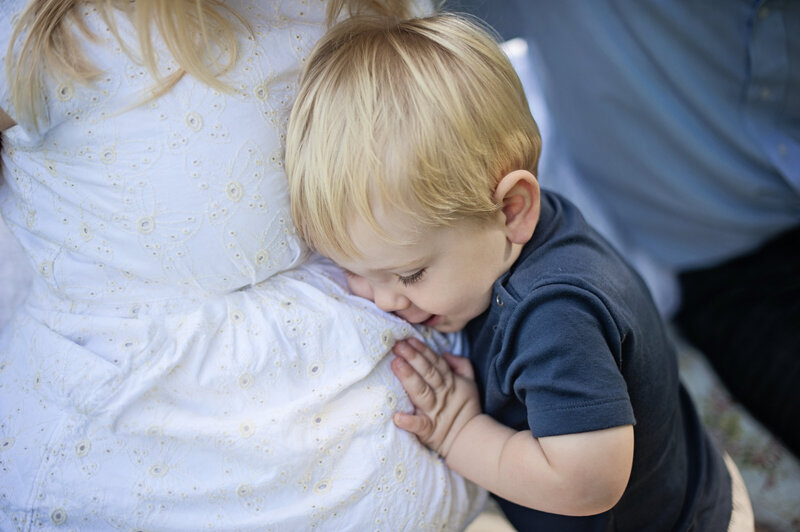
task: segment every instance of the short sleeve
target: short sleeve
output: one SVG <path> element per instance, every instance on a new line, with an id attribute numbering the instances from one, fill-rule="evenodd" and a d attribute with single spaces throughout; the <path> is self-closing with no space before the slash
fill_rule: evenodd
<path id="1" fill-rule="evenodd" d="M 635 423 L 634 415 L 624 378 L 620 369 L 623 338 L 607 308 L 597 296 L 586 290 L 567 284 L 555 284 L 539 288 L 515 309 L 505 331 L 504 352 L 511 354 L 500 363 L 505 367 L 505 389 L 510 389 L 527 408 L 528 423 L 533 434 L 538 437 L 591 431 Z"/>

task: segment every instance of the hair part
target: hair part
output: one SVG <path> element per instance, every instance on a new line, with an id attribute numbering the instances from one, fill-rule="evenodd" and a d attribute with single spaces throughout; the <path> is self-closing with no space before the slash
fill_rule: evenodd
<path id="1" fill-rule="evenodd" d="M 337 25 L 318 43 L 307 62 L 288 127 L 286 161 L 290 184 L 292 213 L 301 236 L 316 250 L 355 258 L 360 255 L 349 237 L 349 224 L 359 218 L 367 222 L 377 234 L 391 240 L 375 218 L 376 211 L 403 212 L 422 227 L 444 227 L 465 219 L 485 220 L 495 215 L 500 206 L 494 199 L 495 186 L 504 175 L 518 168 L 535 174 L 542 143 L 517 74 L 492 35 L 472 20 L 449 13 L 407 20 L 356 16 Z"/>

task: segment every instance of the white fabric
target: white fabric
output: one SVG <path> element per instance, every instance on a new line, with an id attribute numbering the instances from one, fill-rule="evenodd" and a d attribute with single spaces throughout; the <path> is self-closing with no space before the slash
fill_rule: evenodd
<path id="1" fill-rule="evenodd" d="M 106 72 L 93 87 L 53 80 L 41 132 L 23 123 L 3 133 L 1 206 L 3 217 L 35 269 L 30 296 L 0 335 L 0 529 L 153 530 L 460 530 L 481 507 L 486 494 L 447 469 L 442 461 L 392 424 L 391 414 L 411 406 L 388 366 L 393 340 L 417 333 L 407 324 L 346 293 L 340 273 L 323 259 L 309 259 L 290 222 L 282 160 L 282 141 L 300 62 L 324 28 L 322 2 L 227 2 L 245 16 L 256 38 L 242 40 L 241 59 L 226 81 L 237 91 L 224 94 L 185 77 L 163 98 L 136 106 L 153 80 L 119 47 L 98 16 L 85 9 L 99 43 L 86 45 L 87 54 Z M 10 22 L 23 7 L 23 0 L 0 1 L 0 19 Z M 20 123 L 4 78 L 0 84 L 0 106 Z M 11 24 L 1 25 L 0 50 L 6 51 Z M 119 27 L 130 44 L 136 41 L 123 18 Z M 175 65 L 162 58 L 165 71 Z"/>

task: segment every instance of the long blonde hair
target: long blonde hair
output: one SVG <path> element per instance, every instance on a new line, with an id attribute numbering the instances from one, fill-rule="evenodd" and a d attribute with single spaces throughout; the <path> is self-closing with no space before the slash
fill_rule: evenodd
<path id="1" fill-rule="evenodd" d="M 97 67 L 87 60 L 81 49 L 81 39 L 96 39 L 85 24 L 80 13 L 80 6 L 92 5 L 97 8 L 124 49 L 131 55 L 118 35 L 114 15 L 119 12 L 128 16 L 136 30 L 141 60 L 156 81 L 150 96 L 155 97 L 167 91 L 185 74 L 189 74 L 207 84 L 222 90 L 230 89 L 219 78 L 234 65 L 238 56 L 238 33 L 249 30 L 246 20 L 221 0 L 77 0 L 31 0 L 15 26 L 6 56 L 6 69 L 17 119 L 26 119 L 37 125 L 41 114 L 45 72 L 56 79 L 64 79 L 89 84 L 101 73 Z M 369 13 L 402 18 L 409 17 L 413 7 L 405 0 L 328 0 L 326 16 L 330 26 L 341 14 L 354 15 Z M 157 69 L 157 56 L 152 43 L 152 27 L 159 33 L 180 69 L 171 75 L 163 76 Z"/>

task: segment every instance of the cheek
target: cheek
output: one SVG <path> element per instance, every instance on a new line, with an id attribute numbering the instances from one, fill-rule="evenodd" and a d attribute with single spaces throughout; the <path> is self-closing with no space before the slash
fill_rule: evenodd
<path id="1" fill-rule="evenodd" d="M 373 301 L 374 301 L 374 293 L 368 281 L 361 277 L 348 275 L 346 278 L 348 287 L 354 295 Z"/>
<path id="2" fill-rule="evenodd" d="M 475 314 L 479 307 L 485 307 L 486 296 L 480 290 L 476 289 L 476 285 L 472 283 L 451 282 L 448 284 L 443 284 L 441 290 L 429 291 L 419 298 L 419 306 L 424 309 L 435 314 L 460 315 L 468 314 L 471 315 Z"/>
<path id="3" fill-rule="evenodd" d="M 452 284 L 449 291 L 447 298 L 451 307 L 460 313 L 469 314 L 474 317 L 482 312 L 489 306 L 494 279 L 489 279 L 477 274 L 476 276 L 467 276 L 461 279 L 461 282 Z"/>

